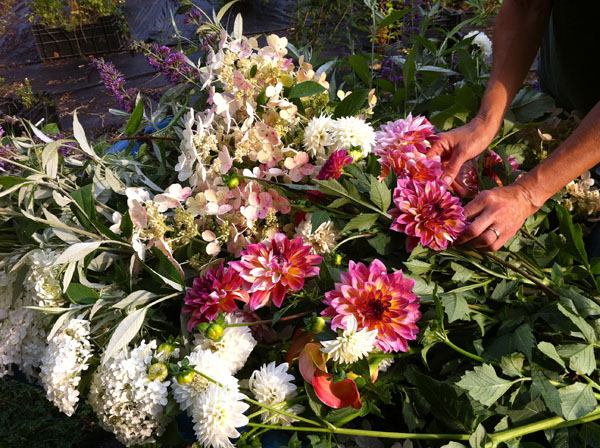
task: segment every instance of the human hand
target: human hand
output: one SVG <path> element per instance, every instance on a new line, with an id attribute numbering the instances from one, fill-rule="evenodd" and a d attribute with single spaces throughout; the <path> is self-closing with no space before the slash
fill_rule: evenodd
<path id="1" fill-rule="evenodd" d="M 498 251 L 520 229 L 527 217 L 534 213 L 539 208 L 535 204 L 530 194 L 524 187 L 517 183 L 484 191 L 477 195 L 465 208 L 464 212 L 465 216 L 470 223 L 463 233 L 456 240 L 456 244 L 465 244 L 470 247 L 491 251 Z"/>
<path id="2" fill-rule="evenodd" d="M 444 168 L 442 179 L 447 185 L 451 185 L 460 196 L 463 189 L 465 188 L 454 182 L 463 164 L 483 152 L 491 143 L 497 130 L 479 117 L 476 117 L 465 125 L 439 135 L 440 139 L 433 143 L 427 154 L 428 159 L 438 155 L 441 158 Z"/>

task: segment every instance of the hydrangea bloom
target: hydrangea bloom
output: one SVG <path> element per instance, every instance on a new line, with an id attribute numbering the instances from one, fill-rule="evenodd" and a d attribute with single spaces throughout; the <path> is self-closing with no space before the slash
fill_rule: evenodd
<path id="1" fill-rule="evenodd" d="M 195 370 L 202 373 L 208 377 L 217 381 L 224 387 L 230 390 L 238 390 L 238 380 L 229 373 L 229 366 L 216 354 L 208 350 L 197 348 L 185 358 L 189 361 L 189 365 L 193 365 Z M 202 393 L 206 392 L 209 386 L 213 383 L 201 375 L 195 374 L 191 382 L 180 385 L 176 380 L 172 382 L 175 400 L 179 403 L 181 410 L 191 413 L 194 406 L 197 405 Z"/>
<path id="2" fill-rule="evenodd" d="M 364 328 L 359 331 L 357 319 L 354 315 L 350 315 L 346 320 L 346 327 L 343 331 L 342 335 L 333 340 L 321 342 L 322 347 L 321 351 L 329 355 L 333 361 L 347 364 L 351 364 L 368 356 L 372 350 L 377 338 L 377 329 L 371 330 Z"/>
<path id="3" fill-rule="evenodd" d="M 90 390 L 89 401 L 103 428 L 115 434 L 118 440 L 127 446 L 155 442 L 154 436 L 160 436 L 164 431 L 168 422 L 164 409 L 168 401 L 168 387 L 171 382 L 158 379 L 149 380 L 148 371 L 153 356 L 156 356 L 156 340 L 149 343 L 142 341 L 138 346 L 130 351 L 125 349 L 99 367 L 93 377 Z"/>
<path id="4" fill-rule="evenodd" d="M 502 186 L 502 181 L 495 171 L 495 167 L 499 165 L 502 169 L 504 162 L 501 156 L 492 150 L 489 150 L 481 156 L 466 163 L 462 166 L 458 176 L 458 181 L 466 187 L 468 196 L 475 196 L 479 191 L 479 185 L 477 173 L 477 166 L 481 157 L 483 157 L 482 164 L 482 175 L 489 177 L 495 181 L 500 186 Z M 518 169 L 519 165 L 516 159 L 512 156 L 508 156 L 507 159 L 511 166 L 514 173 Z"/>
<path id="5" fill-rule="evenodd" d="M 79 399 L 79 392 L 77 388 L 81 379 L 81 372 L 88 368 L 88 361 L 92 354 L 91 345 L 89 340 L 90 326 L 89 320 L 79 319 L 71 319 L 66 327 L 51 339 L 41 360 L 40 379 L 45 390 L 47 398 L 57 406 L 61 411 L 70 417 L 74 412 Z"/>
<path id="6" fill-rule="evenodd" d="M 231 313 L 239 309 L 234 300 L 238 300 L 247 303 L 249 302 L 249 295 L 243 288 L 244 280 L 240 277 L 236 271 L 230 268 L 226 269 L 222 264 L 217 268 L 212 268 L 202 276 L 194 279 L 193 286 L 187 293 L 183 310 L 183 314 L 191 314 L 188 324 L 188 329 L 191 331 L 197 324 L 214 320 L 220 312 Z"/>
<path id="7" fill-rule="evenodd" d="M 271 302 L 277 307 L 281 307 L 284 297 L 289 289 L 300 291 L 304 286 L 305 279 L 319 274 L 319 268 L 313 265 L 321 264 L 322 256 L 309 254 L 313 246 L 304 246 L 301 237 L 290 241 L 284 234 L 278 233 L 272 239 L 259 244 L 251 244 L 242 253 L 241 261 L 229 263 L 248 284 L 248 290 L 251 294 L 249 305 L 252 310 L 262 307 Z"/>
<path id="8" fill-rule="evenodd" d="M 257 343 L 252 334 L 248 326 L 238 326 L 234 327 L 225 327 L 221 340 L 215 341 L 207 338 L 201 333 L 196 334 L 195 338 L 196 350 L 209 350 L 217 354 L 220 359 L 223 360 L 229 371 L 234 374 L 244 366 L 250 354 Z M 226 315 L 226 322 L 229 324 L 244 323 L 243 319 L 233 314 Z"/>
<path id="9" fill-rule="evenodd" d="M 337 150 L 339 151 L 334 151 L 321 168 L 316 178 L 320 180 L 335 179 L 339 179 L 343 173 L 345 167 L 353 162 L 353 158 L 349 156 L 347 150 Z"/>
<path id="10" fill-rule="evenodd" d="M 260 369 L 254 371 L 249 380 L 249 388 L 260 403 L 273 407 L 297 396 L 297 386 L 291 382 L 295 379 L 288 371 L 289 366 L 287 362 L 278 365 L 274 362 L 262 365 Z M 262 420 L 267 421 L 271 424 L 276 424 L 281 423 L 288 426 L 295 421 L 293 418 L 270 411 L 262 414 Z M 280 408 L 289 413 L 298 414 L 304 410 L 303 406 L 299 405 L 295 405 L 288 408 Z"/>
<path id="11" fill-rule="evenodd" d="M 374 260 L 369 266 L 359 263 L 349 262 L 349 272 L 340 274 L 341 283 L 336 283 L 334 290 L 326 293 L 324 302 L 327 307 L 321 314 L 332 318 L 331 327 L 334 331 L 339 328 L 346 330 L 351 327 L 351 315 L 357 320 L 357 329 L 377 330 L 375 345 L 385 352 L 402 351 L 408 351 L 408 340 L 414 340 L 418 332 L 417 322 L 421 316 L 419 309 L 419 299 L 412 291 L 415 280 L 404 278 L 401 270 L 389 274 L 384 264 L 378 260 Z"/>
<path id="12" fill-rule="evenodd" d="M 466 226 L 466 220 L 459 199 L 451 194 L 444 183 L 439 180 L 422 183 L 406 179 L 399 180 L 393 198 L 396 208 L 391 209 L 390 213 L 395 219 L 390 229 L 409 235 L 406 241 L 407 250 L 412 251 L 419 241 L 424 245 L 438 251 L 443 250 L 459 236 Z"/>
<path id="13" fill-rule="evenodd" d="M 249 420 L 243 413 L 248 409 L 249 405 L 243 401 L 246 397 L 236 390 L 230 390 L 212 383 L 199 398 L 199 402 L 192 410 L 192 416 L 194 423 L 194 429 L 199 442 L 203 447 L 220 448 L 233 448 L 234 446 L 230 439 L 238 438 L 240 434 L 237 428 L 247 425 Z"/>

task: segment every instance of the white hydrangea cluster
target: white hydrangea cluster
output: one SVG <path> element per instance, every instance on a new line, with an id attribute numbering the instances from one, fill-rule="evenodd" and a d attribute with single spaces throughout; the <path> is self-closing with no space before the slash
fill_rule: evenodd
<path id="1" fill-rule="evenodd" d="M 305 244 L 312 246 L 312 252 L 319 255 L 324 255 L 329 253 L 334 249 L 339 238 L 339 234 L 336 232 L 332 221 L 328 221 L 320 224 L 317 229 L 313 232 L 311 219 L 313 215 L 307 214 L 304 220 L 300 223 L 296 229 L 295 237 L 301 237 Z"/>
<path id="2" fill-rule="evenodd" d="M 316 158 L 318 164 L 323 164 L 334 150 L 350 150 L 354 147 L 359 147 L 363 157 L 367 157 L 375 143 L 375 132 L 372 126 L 363 119 L 355 117 L 345 117 L 334 120 L 327 116 L 313 117 L 307 125 L 305 129 L 303 143 L 308 153 Z"/>
<path id="3" fill-rule="evenodd" d="M 47 398 L 55 404 L 61 411 L 70 416 L 74 414 L 79 398 L 79 392 L 77 388 L 81 380 L 81 373 L 88 368 L 88 361 L 92 355 L 91 345 L 89 339 L 90 323 L 86 320 L 79 318 L 70 320 L 65 328 L 54 336 L 50 341 L 41 360 L 40 379 L 46 393 Z"/>
<path id="4" fill-rule="evenodd" d="M 222 338 L 218 341 L 214 341 L 205 337 L 205 335 L 201 333 L 196 334 L 195 339 L 196 349 L 209 350 L 217 354 L 220 359 L 224 361 L 231 374 L 237 373 L 245 364 L 250 354 L 257 343 L 248 326 L 240 326 L 238 327 L 225 327 Z M 245 319 L 230 313 L 226 318 L 227 324 L 243 323 Z"/>
<path id="5" fill-rule="evenodd" d="M 289 363 L 283 363 L 277 366 L 275 362 L 271 362 L 262 366 L 261 368 L 253 372 L 249 380 L 249 388 L 260 403 L 268 406 L 275 407 L 280 404 L 297 396 L 297 386 L 291 382 L 294 380 L 294 376 L 288 373 Z M 286 426 L 290 425 L 297 420 L 287 416 L 271 411 L 262 414 L 262 420 L 267 421 L 271 424 L 276 424 L 280 423 Z M 297 404 L 290 407 L 282 407 L 281 409 L 288 413 L 296 415 L 304 411 L 304 407 Z"/>
<path id="6" fill-rule="evenodd" d="M 190 366 L 194 366 L 195 370 L 218 382 L 224 387 L 231 390 L 238 390 L 238 380 L 229 373 L 229 368 L 225 362 L 216 354 L 210 351 L 197 348 L 186 358 Z M 190 413 L 192 412 L 191 408 L 198 402 L 202 393 L 204 393 L 212 382 L 201 375 L 196 374 L 189 383 L 179 384 L 176 380 L 172 382 L 175 401 L 179 403 L 181 409 Z"/>
<path id="7" fill-rule="evenodd" d="M 210 384 L 206 390 L 201 395 L 198 404 L 192 408 L 192 416 L 194 423 L 194 429 L 199 442 L 203 447 L 220 448 L 233 448 L 234 446 L 230 439 L 238 438 L 240 434 L 237 429 L 248 424 L 249 418 L 243 414 L 250 406 L 243 401 L 246 397 L 236 390 L 227 389 L 216 384 Z"/>
<path id="8" fill-rule="evenodd" d="M 156 341 L 147 342 L 143 341 L 131 351 L 124 349 L 97 369 L 92 380 L 89 397 L 89 401 L 103 428 L 115 434 L 119 441 L 128 446 L 139 444 L 156 442 L 154 436 L 160 436 L 164 431 L 168 422 L 164 409 L 168 401 L 168 387 L 171 382 L 158 379 L 149 380 L 148 371 L 152 358 L 155 354 L 157 347 Z"/>
<path id="9" fill-rule="evenodd" d="M 17 366 L 32 382 L 37 379 L 40 363 L 47 345 L 45 328 L 48 322 L 39 311 L 29 309 L 25 306 L 55 306 L 60 305 L 59 299 L 62 293 L 61 285 L 58 279 L 58 268 L 54 265 L 57 255 L 51 250 L 35 250 L 27 255 L 22 266 L 14 272 L 9 273 L 8 268 L 13 266 L 20 260 L 8 260 L 3 264 L 8 267 L 0 270 L 0 377 L 11 371 L 12 365 Z"/>
<path id="10" fill-rule="evenodd" d="M 358 326 L 355 316 L 350 315 L 346 322 L 346 328 L 340 336 L 333 340 L 321 342 L 322 347 L 321 351 L 327 354 L 336 362 L 351 364 L 369 355 L 373 348 L 378 334 L 377 330 L 369 330 L 365 328 L 357 332 Z"/>

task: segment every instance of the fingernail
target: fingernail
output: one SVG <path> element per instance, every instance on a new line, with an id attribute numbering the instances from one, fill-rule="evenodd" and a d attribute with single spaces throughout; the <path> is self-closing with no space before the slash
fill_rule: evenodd
<path id="1" fill-rule="evenodd" d="M 446 185 L 450 186 L 452 179 L 450 176 L 444 176 L 443 175 L 442 180 Z"/>

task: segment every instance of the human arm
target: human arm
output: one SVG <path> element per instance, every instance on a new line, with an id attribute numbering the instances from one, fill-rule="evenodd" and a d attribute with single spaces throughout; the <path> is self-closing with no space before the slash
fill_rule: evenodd
<path id="1" fill-rule="evenodd" d="M 530 67 L 539 47 L 545 29 L 548 23 L 551 6 L 551 0 L 505 0 L 502 5 L 495 26 L 493 38 L 493 47 L 494 51 L 491 75 L 478 112 L 475 118 L 465 125 L 440 135 L 440 139 L 431 146 L 427 157 L 440 156 L 445 163 L 443 179 L 448 185 L 452 184 L 463 164 L 483 152 L 489 145 L 495 136 L 503 121 L 504 116 L 521 85 Z"/>
<path id="2" fill-rule="evenodd" d="M 465 216 L 472 222 L 456 242 L 460 244 L 466 243 L 470 246 L 494 251 L 500 249 L 518 230 L 523 224 L 526 218 L 536 211 L 553 195 L 571 181 L 600 162 L 600 102 L 598 102 L 582 121 L 576 130 L 553 152 L 542 163 L 510 185 L 485 191 L 476 196 L 465 208 Z M 493 231 L 488 231 L 491 227 L 501 235 L 497 238 Z"/>

